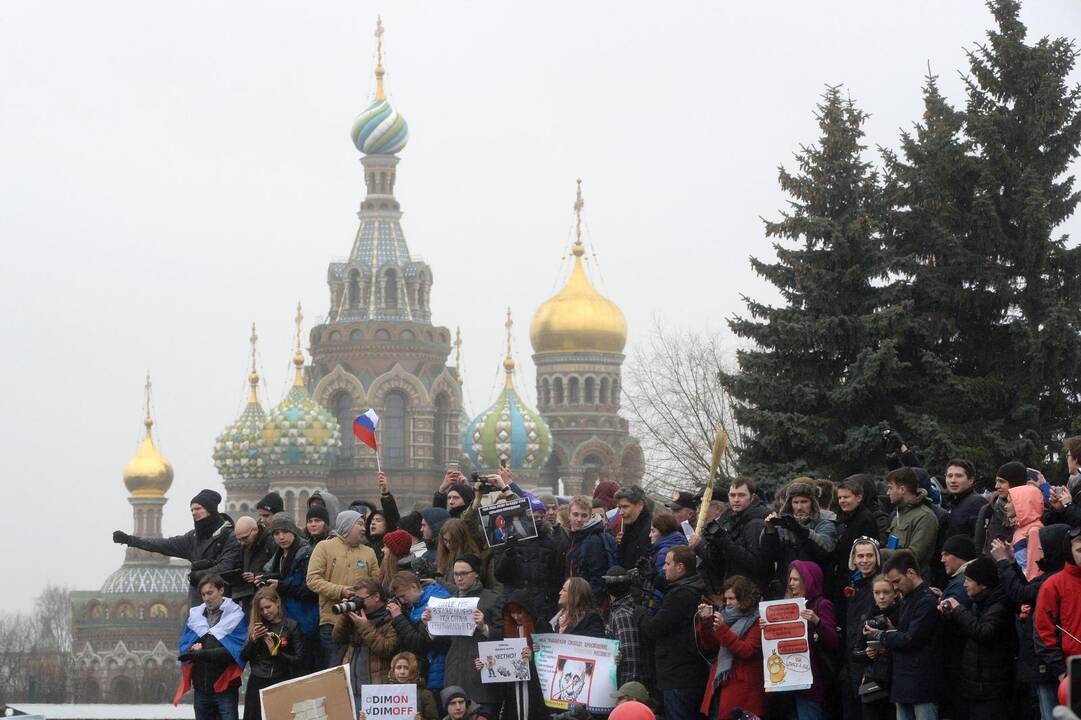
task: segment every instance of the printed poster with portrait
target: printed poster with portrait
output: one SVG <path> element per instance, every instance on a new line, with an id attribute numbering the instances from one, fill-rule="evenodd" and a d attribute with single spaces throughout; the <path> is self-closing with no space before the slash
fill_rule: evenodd
<path id="1" fill-rule="evenodd" d="M 590 713 L 605 714 L 615 707 L 614 694 L 617 688 L 617 679 L 615 659 L 619 652 L 618 640 L 559 634 L 534 634 L 534 660 L 542 693 L 548 707 L 564 710 L 571 704 L 586 704 Z"/>
<path id="2" fill-rule="evenodd" d="M 760 617 L 767 622 L 761 629 L 764 675 L 764 685 L 766 692 L 783 692 L 809 689 L 813 682 L 810 654 L 808 623 L 799 615 L 805 608 L 805 598 L 792 598 L 781 600 L 761 602 L 759 608 Z"/>
<path id="3" fill-rule="evenodd" d="M 479 507 L 479 516 L 488 546 L 495 547 L 503 544 L 511 538 L 521 541 L 537 537 L 538 534 L 528 498 L 520 498 L 512 500 Z"/>

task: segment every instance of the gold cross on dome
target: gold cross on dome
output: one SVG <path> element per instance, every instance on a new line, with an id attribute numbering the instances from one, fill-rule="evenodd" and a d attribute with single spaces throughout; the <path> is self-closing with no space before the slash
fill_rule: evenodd
<path id="1" fill-rule="evenodd" d="M 256 366 L 256 346 L 258 338 L 255 324 L 253 321 L 252 326 L 250 339 L 251 351 L 252 371 L 255 372 Z"/>
<path id="2" fill-rule="evenodd" d="M 296 349 L 299 353 L 301 349 L 301 337 L 303 317 L 301 304 L 298 300 L 296 320 L 295 318 L 296 326 Z"/>
<path id="3" fill-rule="evenodd" d="M 579 245 L 581 242 L 581 213 L 584 206 L 584 202 L 582 196 L 581 186 L 582 182 L 579 177 L 577 180 L 577 194 L 574 206 L 576 217 L 576 240 Z"/>

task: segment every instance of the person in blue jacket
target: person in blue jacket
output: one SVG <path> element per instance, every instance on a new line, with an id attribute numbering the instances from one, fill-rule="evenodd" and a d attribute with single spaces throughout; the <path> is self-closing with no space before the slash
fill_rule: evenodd
<path id="1" fill-rule="evenodd" d="M 666 555 L 671 548 L 680 545 L 688 545 L 687 540 L 673 513 L 663 512 L 653 515 L 649 537 L 652 545 L 649 551 L 649 557 L 653 562 L 659 574 L 663 573 Z"/>
<path id="2" fill-rule="evenodd" d="M 426 659 L 427 665 L 425 674 L 428 688 L 436 697 L 444 686 L 445 661 L 448 645 L 447 638 L 432 638 L 420 625 L 420 620 L 431 598 L 447 599 L 451 596 L 450 592 L 438 582 L 423 583 L 413 572 L 399 571 L 389 582 L 392 598 L 386 607 L 391 616 L 394 629 L 398 636 L 400 649 Z"/>
<path id="3" fill-rule="evenodd" d="M 318 596 L 307 587 L 306 579 L 312 547 L 287 513 L 282 512 L 273 515 L 268 529 L 277 548 L 266 567 L 267 574 L 256 577 L 256 583 L 265 582 L 267 586 L 274 588 L 282 600 L 286 615 L 297 622 L 304 637 L 304 657 L 301 663 L 302 674 L 318 670 L 319 640 L 318 630 L 319 612 Z"/>

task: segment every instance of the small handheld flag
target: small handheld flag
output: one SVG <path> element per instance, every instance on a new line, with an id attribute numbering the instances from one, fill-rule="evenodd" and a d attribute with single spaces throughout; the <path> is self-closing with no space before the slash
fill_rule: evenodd
<path id="1" fill-rule="evenodd" d="M 356 417 L 353 422 L 353 432 L 357 440 L 377 451 L 377 443 L 375 433 L 379 418 L 374 409 L 369 408 L 365 413 Z"/>

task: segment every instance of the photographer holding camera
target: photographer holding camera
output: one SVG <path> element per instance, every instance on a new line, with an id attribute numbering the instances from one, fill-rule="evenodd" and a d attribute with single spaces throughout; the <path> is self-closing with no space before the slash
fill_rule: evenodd
<path id="1" fill-rule="evenodd" d="M 619 640 L 619 660 L 617 665 L 618 685 L 636 681 L 648 686 L 652 684 L 652 654 L 642 640 L 639 629 L 639 623 L 646 614 L 646 610 L 639 602 L 642 592 L 642 583 L 638 574 L 632 574 L 620 566 L 612 566 L 603 577 L 609 598 L 609 610 L 605 628 L 607 638 Z"/>
<path id="2" fill-rule="evenodd" d="M 707 575 L 707 583 L 714 588 L 720 588 L 727 578 L 738 575 L 752 579 L 759 588 L 767 587 L 771 576 L 769 564 L 761 540 L 765 528 L 763 520 L 769 513 L 768 507 L 756 493 L 755 482 L 746 478 L 737 478 L 731 481 L 728 493 L 728 508 L 717 518 L 707 524 L 703 531 L 703 542 L 692 538 L 691 544 L 703 561 L 703 567 Z"/>
<path id="3" fill-rule="evenodd" d="M 386 606 L 386 596 L 379 582 L 369 579 L 360 581 L 352 588 L 354 592 L 351 598 L 332 606 L 332 612 L 338 616 L 332 632 L 332 639 L 336 644 L 347 646 L 342 662 L 350 665 L 350 679 L 357 705 L 361 703 L 361 685 L 389 683 L 391 658 L 399 651 L 399 642 Z"/>
<path id="4" fill-rule="evenodd" d="M 253 596 L 256 590 L 255 577 L 264 573 L 264 569 L 273 554 L 274 546 L 269 532 L 264 525 L 247 516 L 241 516 L 235 523 L 234 536 L 242 548 L 242 560 L 240 582 L 232 583 L 231 592 L 234 601 L 240 604 L 246 615 L 250 612 Z"/>
<path id="5" fill-rule="evenodd" d="M 793 481 L 786 489 L 784 505 L 779 513 L 772 513 L 765 518 L 766 531 L 763 535 L 763 544 L 768 556 L 776 562 L 779 572 L 772 585 L 770 598 L 779 596 L 787 583 L 789 568 L 792 562 L 799 560 L 814 562 L 821 567 L 830 567 L 837 536 L 834 515 L 831 511 L 820 509 L 815 485 L 810 478 L 802 477 Z"/>
<path id="6" fill-rule="evenodd" d="M 444 678 L 447 641 L 433 639 L 421 626 L 421 618 L 431 598 L 445 599 L 451 596 L 450 592 L 439 583 L 422 584 L 416 573 L 401 569 L 390 582 L 390 591 L 394 597 L 387 604 L 394 628 L 398 636 L 400 648 L 427 660 L 426 674 L 427 686 L 435 694 L 444 687 Z"/>

